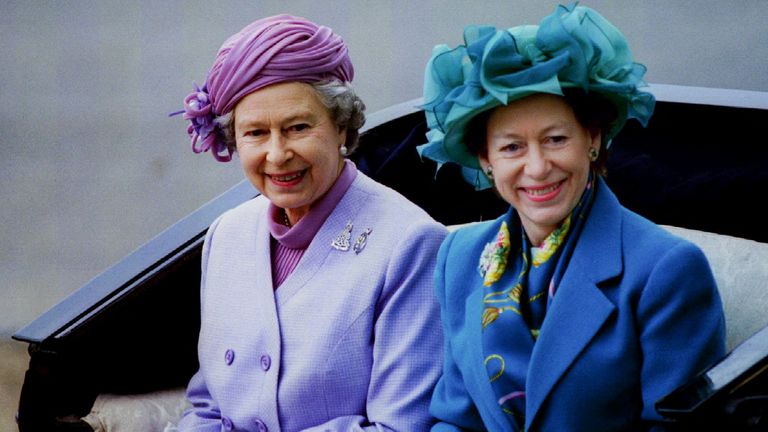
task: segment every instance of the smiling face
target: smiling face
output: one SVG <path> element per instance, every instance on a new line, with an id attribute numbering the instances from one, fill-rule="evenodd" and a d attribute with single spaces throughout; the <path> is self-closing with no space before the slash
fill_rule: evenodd
<path id="1" fill-rule="evenodd" d="M 479 158 L 483 168 L 492 167 L 494 183 L 500 195 L 517 210 L 529 240 L 535 245 L 540 244 L 570 213 L 578 202 L 586 186 L 590 169 L 589 148 L 600 149 L 600 135 L 591 133 L 578 122 L 571 108 L 562 97 L 545 94 L 536 94 L 497 108 L 491 114 L 486 124 L 487 140 L 486 152 L 481 152 Z"/>
<path id="2" fill-rule="evenodd" d="M 339 149 L 345 142 L 346 132 L 335 125 L 327 108 L 323 105 L 312 87 L 306 83 L 290 82 L 275 84 L 258 90 L 241 99 L 234 109 L 234 129 L 237 151 L 244 173 L 254 186 L 275 205 L 285 209 L 292 225 L 308 212 L 312 205 L 330 189 L 342 170 L 343 162 Z"/>

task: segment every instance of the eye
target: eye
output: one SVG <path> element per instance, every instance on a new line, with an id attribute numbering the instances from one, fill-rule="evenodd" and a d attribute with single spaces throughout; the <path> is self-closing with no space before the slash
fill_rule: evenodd
<path id="1" fill-rule="evenodd" d="M 523 146 L 519 144 L 515 143 L 509 143 L 502 145 L 499 147 L 499 151 L 503 153 L 507 153 L 512 154 L 520 152 L 523 148 Z"/>
<path id="2" fill-rule="evenodd" d="M 568 139 L 568 137 L 566 136 L 556 135 L 554 136 L 550 136 L 546 139 L 551 143 L 557 145 L 561 145 L 566 143 Z"/>
<path id="3" fill-rule="evenodd" d="M 261 136 L 265 134 L 265 131 L 261 129 L 254 129 L 252 130 L 244 131 L 243 136 L 250 137 L 257 137 Z"/>
<path id="4" fill-rule="evenodd" d="M 291 132 L 302 132 L 310 128 L 310 125 L 305 123 L 299 123 L 290 126 L 286 129 Z"/>

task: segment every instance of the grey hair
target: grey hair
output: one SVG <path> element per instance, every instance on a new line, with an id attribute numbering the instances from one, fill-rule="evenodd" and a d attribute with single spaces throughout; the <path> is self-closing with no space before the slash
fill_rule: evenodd
<path id="1" fill-rule="evenodd" d="M 346 138 L 347 156 L 357 148 L 360 128 L 365 124 L 365 104 L 357 95 L 349 82 L 342 82 L 337 80 L 308 83 L 316 92 L 321 102 L 329 111 L 332 120 L 338 127 L 346 130 Z M 234 152 L 236 151 L 236 143 L 234 129 L 234 109 L 227 114 L 216 117 L 214 121 L 219 125 L 223 140 L 227 147 Z"/>

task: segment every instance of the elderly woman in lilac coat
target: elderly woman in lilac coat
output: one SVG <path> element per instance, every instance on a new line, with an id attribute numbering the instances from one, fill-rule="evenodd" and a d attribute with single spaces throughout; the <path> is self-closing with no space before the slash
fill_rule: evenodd
<path id="1" fill-rule="evenodd" d="M 428 430 L 432 422 L 427 410 L 431 393 L 440 373 L 442 334 L 431 282 L 437 249 L 446 234 L 445 228 L 399 194 L 362 174 L 345 156 L 354 150 L 365 107 L 350 86 L 354 73 L 345 42 L 330 29 L 296 17 L 282 15 L 256 21 L 228 39 L 221 48 L 202 88 L 198 88 L 186 98 L 184 117 L 191 122 L 189 130 L 195 152 L 211 151 L 217 160 L 227 161 L 236 153 L 246 176 L 262 195 L 220 216 L 208 230 L 202 255 L 201 326 L 198 349 L 200 368 L 190 381 L 186 394 L 191 404 L 178 425 L 179 430 L 302 431 Z"/>

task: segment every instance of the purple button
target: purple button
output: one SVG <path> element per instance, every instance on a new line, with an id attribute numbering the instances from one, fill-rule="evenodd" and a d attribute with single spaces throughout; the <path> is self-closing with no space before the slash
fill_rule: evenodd
<path id="1" fill-rule="evenodd" d="M 261 356 L 260 361 L 261 366 L 264 371 L 268 371 L 270 369 L 271 363 L 271 358 L 270 356 L 265 354 Z"/>
<path id="2" fill-rule="evenodd" d="M 231 349 L 227 349 L 224 356 L 225 362 L 227 365 L 231 365 L 233 363 L 235 356 L 235 352 Z"/>
<path id="3" fill-rule="evenodd" d="M 221 421 L 222 421 L 222 423 L 224 430 L 229 431 L 233 430 L 234 428 L 234 426 L 232 422 L 229 418 L 225 417 L 223 417 Z"/>
<path id="4" fill-rule="evenodd" d="M 262 421 L 258 419 L 256 419 L 255 422 L 256 427 L 259 432 L 268 432 L 268 429 L 265 423 Z"/>

